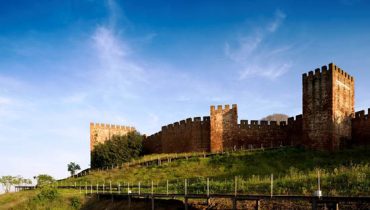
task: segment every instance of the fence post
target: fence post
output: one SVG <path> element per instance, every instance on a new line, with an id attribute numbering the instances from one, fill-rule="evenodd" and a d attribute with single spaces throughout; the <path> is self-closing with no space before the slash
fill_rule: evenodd
<path id="1" fill-rule="evenodd" d="M 121 186 L 119 182 L 117 183 L 118 189 L 118 194 L 122 193 L 121 192 L 121 188 L 120 190 Z"/>
<path id="2" fill-rule="evenodd" d="M 87 194 L 87 182 L 85 182 L 85 194 Z"/>
<path id="3" fill-rule="evenodd" d="M 321 188 L 320 185 L 320 171 L 318 170 L 317 174 L 318 172 L 318 191 L 322 190 L 319 188 Z"/>
<path id="4" fill-rule="evenodd" d="M 105 194 L 105 181 L 103 184 L 103 194 Z"/>
<path id="5" fill-rule="evenodd" d="M 96 192 L 98 195 L 99 191 L 99 186 L 98 181 L 96 186 L 98 187 L 96 188 L 97 192 Z"/>
<path id="6" fill-rule="evenodd" d="M 153 197 L 154 191 L 153 186 L 154 188 L 153 184 L 153 180 L 152 179 L 151 186 L 151 193 Z"/>
<path id="7" fill-rule="evenodd" d="M 210 185 L 209 180 L 209 178 L 207 178 L 207 197 L 211 196 L 210 195 L 210 188 L 209 183 Z"/>
<path id="8" fill-rule="evenodd" d="M 169 183 L 167 179 L 166 186 L 166 191 L 168 193 L 166 193 L 168 197 L 169 191 Z"/>
<path id="9" fill-rule="evenodd" d="M 128 181 L 127 189 L 127 193 L 130 194 L 130 186 Z"/>
<path id="10" fill-rule="evenodd" d="M 273 195 L 273 174 L 271 174 L 271 190 L 270 188 L 271 192 L 270 191 L 271 198 Z"/>
<path id="11" fill-rule="evenodd" d="M 92 191 L 93 186 L 92 185 L 92 181 L 90 187 L 91 187 L 90 192 L 91 195 L 92 193 L 93 189 Z"/>
<path id="12" fill-rule="evenodd" d="M 185 186 L 184 184 L 185 197 L 187 194 L 187 179 L 185 179 L 185 184 L 184 182 Z"/>
<path id="13" fill-rule="evenodd" d="M 140 184 L 141 185 L 140 181 L 138 184 L 138 189 L 139 187 L 138 192 L 139 196 L 141 192 L 139 191 L 141 191 L 140 187 L 141 188 Z"/>
<path id="14" fill-rule="evenodd" d="M 112 194 L 112 188 L 111 181 L 109 181 L 110 185 L 110 194 Z"/>
<path id="15" fill-rule="evenodd" d="M 235 176 L 235 188 L 234 186 L 235 192 L 235 198 L 237 195 L 237 176 Z"/>

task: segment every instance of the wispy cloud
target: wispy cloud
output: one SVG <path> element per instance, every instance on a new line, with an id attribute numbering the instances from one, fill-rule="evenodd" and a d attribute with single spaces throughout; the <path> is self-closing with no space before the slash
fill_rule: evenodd
<path id="1" fill-rule="evenodd" d="M 113 92 L 120 92 L 120 96 L 132 98 L 133 97 L 139 97 L 135 93 L 140 83 L 146 83 L 147 79 L 146 74 L 143 68 L 140 64 L 130 57 L 132 50 L 128 42 L 122 37 L 122 33 L 117 28 L 115 23 L 120 18 L 125 16 L 115 1 L 109 0 L 108 5 L 110 13 L 109 22 L 108 24 L 98 26 L 95 30 L 91 37 L 92 39 L 91 45 L 94 50 L 93 59 L 98 59 L 97 64 L 92 71 L 94 85 L 96 89 L 100 90 L 104 95 L 109 96 Z"/>
<path id="2" fill-rule="evenodd" d="M 279 10 L 275 12 L 274 18 L 263 27 L 255 26 L 254 30 L 252 30 L 251 34 L 246 34 L 242 35 L 236 39 L 236 44 L 232 45 L 229 42 L 225 44 L 225 55 L 239 66 L 239 79 L 241 80 L 252 77 L 262 77 L 273 80 L 287 72 L 292 67 L 292 61 L 284 56 L 290 49 L 290 46 L 284 45 L 286 46 L 273 47 L 268 44 L 267 41 L 281 26 L 286 18 L 286 14 Z"/>
<path id="3" fill-rule="evenodd" d="M 8 105 L 12 104 L 13 101 L 11 101 L 13 100 L 7 97 L 1 97 L 0 95 L 0 107 L 4 105 Z"/>
<path id="4" fill-rule="evenodd" d="M 268 28 L 267 26 L 268 31 L 273 32 L 275 32 L 280 26 L 286 17 L 286 14 L 281 11 L 282 10 L 277 10 L 275 13 L 275 18 L 270 24 L 269 22 Z"/>

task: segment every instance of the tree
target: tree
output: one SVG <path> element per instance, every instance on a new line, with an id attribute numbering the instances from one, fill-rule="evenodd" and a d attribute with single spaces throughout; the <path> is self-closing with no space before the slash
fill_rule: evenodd
<path id="1" fill-rule="evenodd" d="M 0 182 L 3 187 L 5 191 L 5 193 L 8 193 L 10 191 L 11 187 L 15 185 L 26 184 L 32 184 L 32 181 L 29 179 L 25 179 L 20 176 L 3 176 L 0 178 Z"/>
<path id="2" fill-rule="evenodd" d="M 277 121 L 277 124 L 280 124 L 280 121 L 288 121 L 286 120 L 290 117 L 284 114 L 271 114 L 273 115 L 269 115 L 261 119 L 261 120 L 270 121 Z"/>
<path id="3" fill-rule="evenodd" d="M 142 143 L 143 137 L 140 133 L 136 132 L 131 132 L 126 135 L 118 136 L 120 135 L 115 135 L 109 140 L 99 144 L 95 146 L 93 151 L 91 153 L 91 168 L 111 167 L 113 165 L 121 165 L 121 164 L 129 161 L 134 158 L 138 157 L 142 152 Z"/>
<path id="4" fill-rule="evenodd" d="M 79 165 L 73 162 L 71 162 L 67 165 L 68 169 L 68 170 L 71 174 L 71 176 L 74 176 L 76 171 L 81 169 Z"/>
<path id="5" fill-rule="evenodd" d="M 39 175 L 34 177 L 34 179 L 38 180 L 37 181 L 37 185 L 41 187 L 47 185 L 48 185 L 54 182 L 55 181 L 53 177 L 49 175 L 45 174 L 41 174 Z"/>

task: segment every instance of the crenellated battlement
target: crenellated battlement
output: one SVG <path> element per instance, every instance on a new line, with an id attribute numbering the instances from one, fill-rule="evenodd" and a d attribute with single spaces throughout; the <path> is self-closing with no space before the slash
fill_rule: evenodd
<path id="1" fill-rule="evenodd" d="M 91 122 L 90 124 L 90 128 L 101 129 L 119 129 L 133 131 L 135 130 L 135 128 L 131 126 L 127 126 L 111 124 L 99 123 L 95 123 Z"/>
<path id="2" fill-rule="evenodd" d="M 368 109 L 368 113 L 367 115 L 365 110 L 362 110 L 355 113 L 354 121 L 355 120 L 369 120 L 370 108 Z"/>
<path id="3" fill-rule="evenodd" d="M 295 118 L 293 117 L 288 118 L 288 126 L 290 125 L 294 125 L 296 123 L 301 123 L 303 119 L 303 115 L 296 115 Z"/>
<path id="4" fill-rule="evenodd" d="M 230 105 L 225 105 L 224 107 L 221 105 L 217 105 L 217 110 L 215 105 L 211 105 L 210 107 L 211 115 L 213 112 L 217 112 L 228 111 L 230 110 Z M 236 104 L 232 104 L 231 109 L 235 110 L 237 109 L 237 105 Z"/>
<path id="5" fill-rule="evenodd" d="M 201 124 L 201 125 L 205 124 L 209 124 L 210 120 L 210 117 L 208 116 L 203 116 L 203 118 L 200 117 L 188 118 L 185 120 L 183 120 L 169 124 L 165 126 L 162 126 L 162 130 L 166 131 L 167 130 L 172 129 L 176 129 L 182 127 L 186 127 L 193 126 L 195 124 Z"/>
<path id="6" fill-rule="evenodd" d="M 248 129 L 261 128 L 267 129 L 265 128 L 268 127 L 274 128 L 284 126 L 286 125 L 285 121 L 280 121 L 279 125 L 277 122 L 278 121 L 269 121 L 249 120 L 251 121 L 245 120 L 240 120 L 240 124 L 238 124 L 238 128 Z"/>
<path id="7" fill-rule="evenodd" d="M 343 77 L 344 78 L 349 80 L 350 81 L 354 81 L 354 78 L 346 72 L 337 66 L 333 63 L 329 63 L 328 66 L 325 65 L 320 68 L 316 68 L 314 71 L 310 71 L 307 73 L 305 73 L 302 75 L 303 81 L 311 80 L 315 79 L 319 79 L 323 77 L 324 76 L 330 76 L 334 74 L 332 73 L 337 73 Z"/>
<path id="8" fill-rule="evenodd" d="M 103 143 L 109 139 L 114 135 L 125 135 L 130 132 L 132 132 L 136 130 L 134 127 L 130 126 L 117 125 L 113 124 L 97 123 L 91 122 L 90 125 L 90 150 L 92 151 L 95 145 L 100 144 L 98 143 Z"/>
<path id="9" fill-rule="evenodd" d="M 240 120 L 240 124 L 238 124 L 238 128 L 247 129 L 268 129 L 270 128 L 275 129 L 281 127 L 291 126 L 296 124 L 297 123 L 301 123 L 302 121 L 302 115 L 297 115 L 296 117 L 292 117 L 288 118 L 288 122 L 284 121 L 280 121 L 279 123 L 279 125 L 277 121 L 250 120 L 251 121 L 245 120 Z"/>

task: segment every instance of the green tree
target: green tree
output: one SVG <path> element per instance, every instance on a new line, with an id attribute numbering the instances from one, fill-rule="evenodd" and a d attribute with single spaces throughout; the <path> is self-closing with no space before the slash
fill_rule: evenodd
<path id="1" fill-rule="evenodd" d="M 23 184 L 32 184 L 32 181 L 29 179 L 24 179 L 23 177 L 19 176 L 2 176 L 0 179 L 0 183 L 3 187 L 5 191 L 5 193 L 8 193 L 10 190 L 12 186 Z"/>
<path id="2" fill-rule="evenodd" d="M 112 136 L 112 138 L 102 144 L 102 143 L 95 146 L 93 151 L 91 153 L 91 168 L 111 167 L 113 165 L 121 165 L 121 164 L 129 161 L 134 158 L 138 157 L 142 152 L 142 143 L 143 137 L 140 133 L 136 132 L 131 132 L 126 135 L 120 136 L 118 135 Z"/>
<path id="3" fill-rule="evenodd" d="M 70 162 L 67 166 L 68 170 L 71 174 L 71 176 L 74 176 L 76 172 L 76 171 L 81 169 L 79 165 L 73 162 Z"/>
<path id="4" fill-rule="evenodd" d="M 55 181 L 53 177 L 49 175 L 45 174 L 41 174 L 39 175 L 34 177 L 34 179 L 38 180 L 37 181 L 37 185 L 41 187 L 47 185 L 48 185 L 54 182 Z"/>

